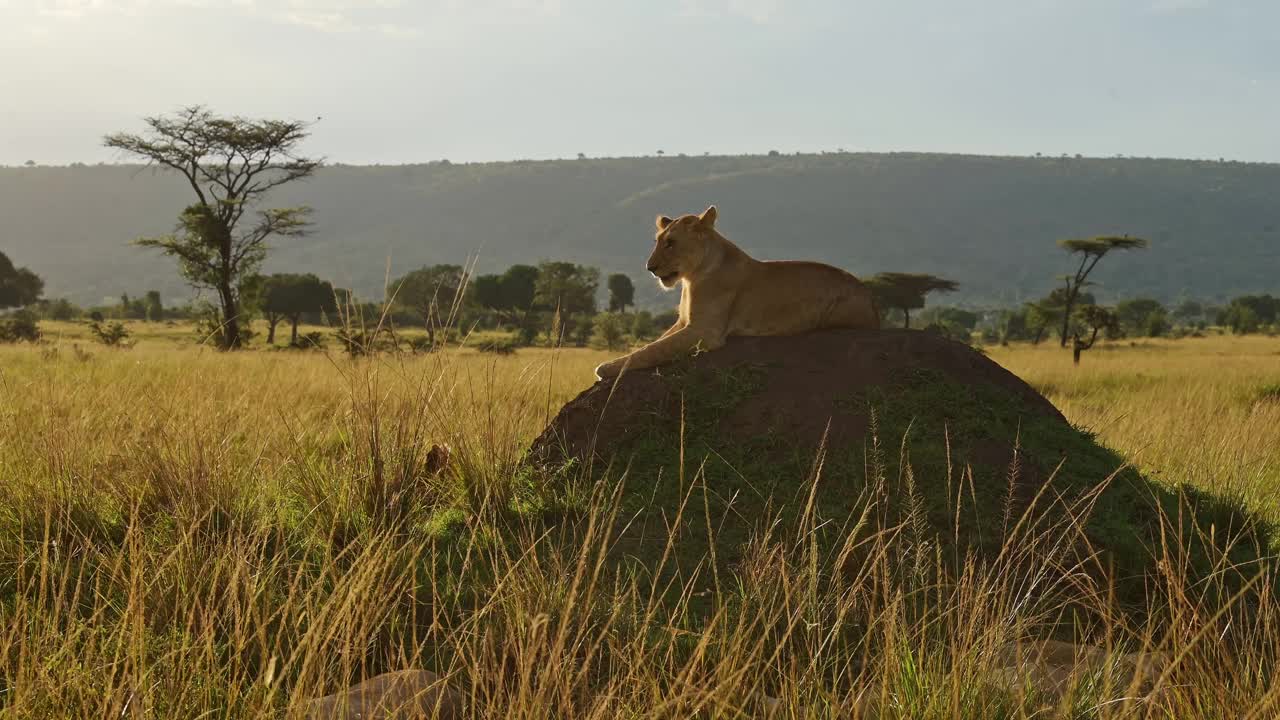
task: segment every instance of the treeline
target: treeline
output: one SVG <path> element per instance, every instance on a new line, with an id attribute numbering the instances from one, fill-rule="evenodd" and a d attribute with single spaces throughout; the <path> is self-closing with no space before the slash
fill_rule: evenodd
<path id="1" fill-rule="evenodd" d="M 1237 335 L 1261 333 L 1280 334 L 1280 298 L 1264 294 L 1239 296 L 1224 304 L 1215 304 L 1187 298 L 1168 306 L 1153 298 L 1136 298 L 1120 301 L 1114 307 L 1115 323 L 1106 330 L 1107 339 L 1137 338 L 1182 337 L 1202 332 L 1214 325 Z M 1057 335 L 1064 308 L 1063 293 L 1057 290 L 1042 299 L 1019 308 L 977 313 L 970 311 L 946 309 L 964 318 L 975 318 L 969 329 L 981 332 L 984 340 L 995 342 L 1028 341 L 1036 343 Z M 1081 297 L 1087 304 L 1095 303 L 1092 294 L 1084 293 Z"/>
<path id="2" fill-rule="evenodd" d="M 631 341 L 650 339 L 675 321 L 675 312 L 656 314 L 634 310 L 635 284 L 629 276 L 616 272 L 603 280 L 606 302 L 600 303 L 602 274 L 598 268 L 564 261 L 545 261 L 537 265 L 515 265 L 498 274 L 471 275 L 461 264 L 425 265 L 390 282 L 385 297 L 372 302 L 311 273 L 282 273 L 249 276 L 238 284 L 240 319 L 249 338 L 253 321 L 266 324 L 266 343 L 275 345 L 279 328 L 288 327 L 287 345 L 314 344 L 317 337 L 299 338 L 301 324 L 339 327 L 349 324 L 381 326 L 388 334 L 404 328 L 425 330 L 424 346 L 434 346 L 445 337 L 477 330 L 510 332 L 513 345 L 560 344 L 583 346 L 593 342 L 604 347 L 621 348 Z M 140 296 L 122 295 L 119 302 L 83 308 L 65 299 L 28 299 L 24 307 L 36 320 L 108 322 L 129 320 L 146 322 L 191 321 L 205 325 L 217 323 L 218 309 L 213 303 L 198 302 L 166 307 L 158 291 L 152 290 Z"/>
<path id="3" fill-rule="evenodd" d="M 392 280 L 383 299 L 367 300 L 311 273 L 282 273 L 250 276 L 241 283 L 242 315 L 247 327 L 257 320 L 266 326 L 266 343 L 305 347 L 323 341 L 324 337 L 298 335 L 301 325 L 327 326 L 338 336 L 345 321 L 382 325 L 387 335 L 408 328 L 422 333 L 405 341 L 425 348 L 475 330 L 506 333 L 511 347 L 545 344 L 621 348 L 656 337 L 675 321 L 675 312 L 635 311 L 635 282 L 625 274 L 603 275 L 598 268 L 565 261 L 546 261 L 536 265 L 515 264 L 502 273 L 470 275 L 462 265 L 444 264 L 423 267 Z M 910 326 L 962 341 L 992 344 L 1060 340 L 1066 293 L 1059 287 L 1041 299 L 1015 308 L 923 306 L 927 293 L 952 289 L 955 285 L 937 277 L 888 273 L 872 278 L 886 326 Z M 1280 333 L 1280 296 L 1249 294 L 1220 305 L 1189 298 L 1168 305 L 1148 296 L 1123 300 L 1108 308 L 1115 321 L 1101 330 L 1105 339 L 1183 337 L 1218 327 L 1233 334 Z M 165 306 L 159 291 L 151 290 L 138 295 L 122 294 L 119 302 L 82 307 L 62 298 L 39 298 L 44 283 L 26 268 L 15 268 L 0 252 L 0 309 L 23 307 L 23 311 L 5 316 L 10 325 L 21 315 L 29 316 L 31 329 L 8 339 L 33 339 L 35 320 L 105 322 L 119 321 L 216 323 L 217 307 L 206 301 Z M 1080 308 L 1097 306 L 1093 294 L 1083 290 L 1075 300 Z M 277 337 L 280 328 L 288 329 L 288 338 Z"/>

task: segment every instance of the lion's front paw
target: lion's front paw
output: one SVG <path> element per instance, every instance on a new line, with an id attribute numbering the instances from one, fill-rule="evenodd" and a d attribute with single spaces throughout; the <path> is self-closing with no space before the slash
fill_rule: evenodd
<path id="1" fill-rule="evenodd" d="M 603 380 L 610 379 L 617 376 L 621 370 L 621 364 L 617 361 L 610 361 L 598 365 L 595 369 L 595 373 L 597 380 Z"/>

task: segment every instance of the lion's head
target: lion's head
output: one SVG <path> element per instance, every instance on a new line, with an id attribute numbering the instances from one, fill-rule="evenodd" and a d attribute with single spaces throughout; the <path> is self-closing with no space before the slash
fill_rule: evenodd
<path id="1" fill-rule="evenodd" d="M 683 278 L 687 278 L 701 267 L 715 238 L 714 228 L 717 212 L 713 205 L 699 215 L 685 215 L 675 219 L 665 216 L 659 216 L 656 221 L 657 230 L 654 249 L 647 262 L 647 270 L 655 276 L 666 289 L 672 288 Z"/>

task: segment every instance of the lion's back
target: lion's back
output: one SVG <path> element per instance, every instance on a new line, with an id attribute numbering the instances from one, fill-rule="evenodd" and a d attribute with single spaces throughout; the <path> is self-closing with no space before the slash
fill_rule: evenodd
<path id="1" fill-rule="evenodd" d="M 788 260 L 756 263 L 737 290 L 730 323 L 730 334 L 749 335 L 777 335 L 794 334 L 824 328 L 879 328 L 879 318 L 870 289 L 851 273 L 834 266 L 816 262 Z"/>

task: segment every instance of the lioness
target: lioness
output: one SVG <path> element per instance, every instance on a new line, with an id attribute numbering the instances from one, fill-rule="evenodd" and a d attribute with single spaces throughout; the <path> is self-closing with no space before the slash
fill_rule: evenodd
<path id="1" fill-rule="evenodd" d="M 643 369 L 666 363 L 697 348 L 711 350 L 721 347 L 730 335 L 753 336 L 788 335 L 824 328 L 879 328 L 880 320 L 870 290 L 851 274 L 833 266 L 812 262 L 755 260 L 715 230 L 717 209 L 712 205 L 699 215 L 687 215 L 674 219 L 658 216 L 655 247 L 646 266 L 666 290 L 683 283 L 678 320 L 659 339 L 623 357 L 599 365 L 595 371 L 598 379 L 614 378 L 625 369 Z"/>

